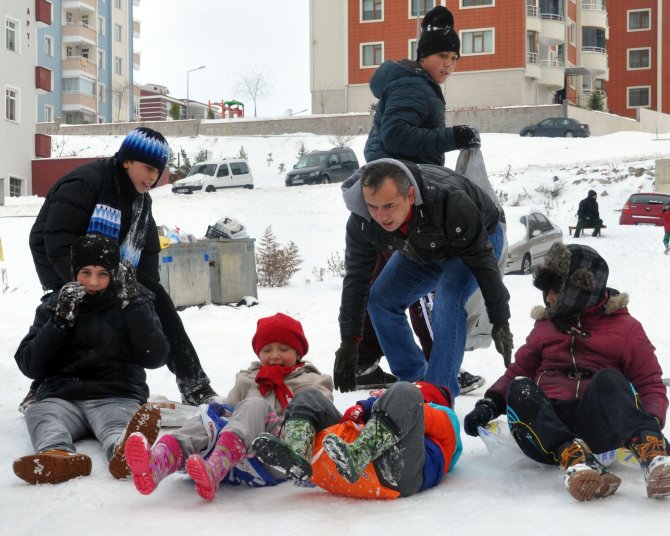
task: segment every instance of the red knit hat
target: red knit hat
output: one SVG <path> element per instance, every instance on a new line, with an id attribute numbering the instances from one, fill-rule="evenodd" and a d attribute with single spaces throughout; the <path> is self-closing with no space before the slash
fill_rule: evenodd
<path id="1" fill-rule="evenodd" d="M 256 333 L 252 339 L 252 346 L 256 355 L 259 355 L 262 348 L 268 344 L 275 343 L 282 343 L 288 345 L 297 351 L 301 358 L 308 353 L 309 346 L 300 322 L 287 315 L 278 313 L 273 316 L 259 319 L 257 323 L 257 329 Z"/>
<path id="2" fill-rule="evenodd" d="M 423 381 L 416 381 L 415 384 L 421 391 L 425 403 L 433 403 L 444 406 L 451 407 L 451 396 L 450 392 L 446 386 L 442 386 Z"/>

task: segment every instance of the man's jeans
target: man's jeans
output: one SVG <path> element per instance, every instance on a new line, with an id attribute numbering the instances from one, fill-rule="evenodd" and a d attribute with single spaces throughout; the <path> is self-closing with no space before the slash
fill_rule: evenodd
<path id="1" fill-rule="evenodd" d="M 403 381 L 425 380 L 429 382 L 447 386 L 454 397 L 459 393 L 458 374 L 463 358 L 467 333 L 467 316 L 465 305 L 468 299 L 477 289 L 477 281 L 459 256 L 426 264 L 418 264 L 396 251 L 372 286 L 369 294 L 368 311 L 382 348 L 394 375 Z M 413 303 L 433 290 L 436 290 L 432 320 L 434 341 L 428 365 L 421 349 L 416 343 L 406 315 L 406 309 Z M 503 246 L 502 226 L 498 225 L 497 229 L 489 236 L 496 258 L 500 256 Z"/>

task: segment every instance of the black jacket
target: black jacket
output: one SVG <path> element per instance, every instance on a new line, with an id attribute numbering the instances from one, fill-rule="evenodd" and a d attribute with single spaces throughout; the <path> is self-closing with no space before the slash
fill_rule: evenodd
<path id="1" fill-rule="evenodd" d="M 482 292 L 491 324 L 501 322 L 510 318 L 508 291 L 504 285 L 488 235 L 494 231 L 501 218 L 497 207 L 488 195 L 463 176 L 441 166 L 405 164 L 419 193 L 409 223 L 407 237 L 398 231 L 388 233 L 371 218 L 364 202 L 359 182 L 364 169 L 379 162 L 373 162 L 363 167 L 343 184 L 345 201 L 352 212 L 347 222 L 345 260 L 346 275 L 344 279 L 339 319 L 341 336 L 361 337 L 370 285 L 378 251 L 396 250 L 417 263 L 426 263 L 459 256 L 472 272 Z"/>
<path id="2" fill-rule="evenodd" d="M 379 99 L 376 105 L 372 127 L 363 152 L 368 162 L 382 158 L 392 158 L 424 164 L 444 165 L 444 152 L 456 149 L 453 128 L 445 128 L 445 100 L 441 89 L 417 63 L 405 60 L 399 62 L 387 60 L 376 71 L 370 81 L 370 88 L 374 96 Z"/>
<path id="3" fill-rule="evenodd" d="M 80 166 L 59 180 L 49 191 L 30 233 L 29 243 L 39 279 L 44 290 L 54 290 L 71 280 L 70 267 L 70 249 L 73 242 L 86 233 L 91 217 L 104 189 L 113 193 L 113 198 L 105 201 L 121 211 L 121 226 L 119 242 L 122 243 L 132 224 L 132 205 L 138 194 L 122 166 L 113 157 Z M 151 198 L 147 192 L 144 202 L 149 203 L 149 216 L 144 248 L 137 269 L 139 281 L 143 283 L 148 279 L 159 281 L 158 255 L 160 250 L 159 238 L 151 210 Z"/>
<path id="4" fill-rule="evenodd" d="M 112 296 L 102 303 L 82 302 L 74 327 L 68 330 L 57 326 L 54 319 L 58 292 L 50 293 L 37 308 L 33 324 L 17 349 L 15 359 L 22 373 L 32 379 L 43 379 L 37 391 L 37 400 L 53 397 L 69 400 L 99 399 L 110 397 L 132 398 L 144 404 L 149 394 L 144 368 L 158 368 L 164 364 L 169 350 L 169 345 L 154 310 L 150 293 L 144 289 L 140 297 L 123 309 L 118 299 Z"/>
<path id="5" fill-rule="evenodd" d="M 590 196 L 580 201 L 577 215 L 579 219 L 596 222 L 600 219 L 599 214 L 599 210 L 597 201 L 592 197 Z"/>

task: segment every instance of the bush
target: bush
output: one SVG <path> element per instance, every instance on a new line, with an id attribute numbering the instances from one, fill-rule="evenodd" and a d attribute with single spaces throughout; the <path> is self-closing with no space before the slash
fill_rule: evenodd
<path id="1" fill-rule="evenodd" d="M 601 92 L 595 89 L 591 94 L 589 98 L 587 106 L 589 110 L 600 111 L 605 111 L 605 105 L 604 98 Z"/>
<path id="2" fill-rule="evenodd" d="M 272 230 L 272 226 L 268 226 L 259 242 L 256 258 L 258 281 L 259 286 L 279 287 L 288 285 L 292 276 L 298 271 L 302 261 L 299 255 L 298 247 L 291 240 L 285 247 L 279 244 Z"/>
<path id="3" fill-rule="evenodd" d="M 339 252 L 335 252 L 330 254 L 329 258 L 327 260 L 327 268 L 329 273 L 333 276 L 343 278 L 346 274 L 344 259 L 340 256 Z"/>

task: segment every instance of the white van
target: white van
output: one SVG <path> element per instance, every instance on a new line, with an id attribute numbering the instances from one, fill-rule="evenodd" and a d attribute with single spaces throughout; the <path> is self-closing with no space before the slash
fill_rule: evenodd
<path id="1" fill-rule="evenodd" d="M 172 185 L 172 193 L 191 193 L 202 190 L 212 193 L 218 189 L 236 187 L 254 188 L 253 178 L 248 163 L 245 159 L 233 158 L 227 158 L 220 160 L 214 160 L 198 163 L 193 166 L 185 178 L 175 181 Z"/>

